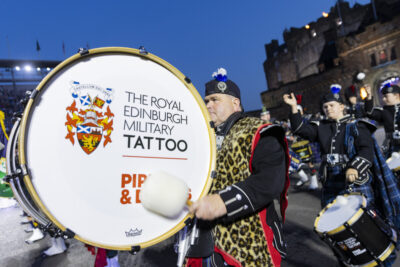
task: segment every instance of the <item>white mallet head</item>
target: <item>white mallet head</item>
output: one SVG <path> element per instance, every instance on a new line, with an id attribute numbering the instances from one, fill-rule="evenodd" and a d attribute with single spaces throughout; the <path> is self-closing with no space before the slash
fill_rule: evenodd
<path id="1" fill-rule="evenodd" d="M 341 195 L 338 195 L 336 198 L 338 205 L 342 206 L 346 206 L 348 202 L 348 199 L 345 197 Z"/>
<path id="2" fill-rule="evenodd" d="M 170 218 L 175 217 L 182 211 L 185 206 L 189 196 L 189 189 L 184 181 L 172 175 L 162 171 L 158 171 L 148 175 L 142 186 L 139 197 L 142 204 L 146 209 Z"/>

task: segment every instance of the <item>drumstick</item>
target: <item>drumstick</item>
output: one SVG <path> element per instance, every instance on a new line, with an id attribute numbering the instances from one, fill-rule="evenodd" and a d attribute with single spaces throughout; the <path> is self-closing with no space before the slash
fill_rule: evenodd
<path id="1" fill-rule="evenodd" d="M 161 215 L 172 218 L 178 216 L 182 211 L 186 205 L 191 207 L 192 203 L 189 199 L 189 188 L 183 180 L 168 173 L 162 171 L 158 171 L 148 175 L 142 186 L 139 197 L 142 204 L 146 209 Z"/>

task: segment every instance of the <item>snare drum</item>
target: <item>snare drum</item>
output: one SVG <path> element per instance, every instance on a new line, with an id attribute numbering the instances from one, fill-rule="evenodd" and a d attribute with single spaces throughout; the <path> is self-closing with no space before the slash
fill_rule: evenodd
<path id="1" fill-rule="evenodd" d="M 303 162 L 307 162 L 311 160 L 312 152 L 311 145 L 310 147 L 310 142 L 307 140 L 303 140 L 295 143 L 291 145 L 292 150 L 297 154 L 298 154 Z"/>
<path id="2" fill-rule="evenodd" d="M 301 158 L 297 154 L 290 150 L 289 149 L 290 162 L 289 169 L 289 173 L 292 173 L 290 174 L 297 172 L 300 168 L 302 164 Z"/>
<path id="3" fill-rule="evenodd" d="M 186 209 L 174 218 L 165 218 L 144 209 L 140 202 L 139 195 L 141 187 L 148 174 L 158 171 L 163 171 L 184 180 L 190 189 L 190 197 L 194 201 L 207 194 L 211 184 L 211 174 L 215 166 L 216 146 L 208 112 L 200 96 L 188 78 L 168 63 L 155 55 L 128 48 L 97 48 L 76 54 L 59 65 L 44 79 L 32 93 L 22 116 L 13 129 L 13 138 L 9 153 L 10 162 L 9 178 L 14 194 L 25 210 L 43 225 L 53 225 L 63 233 L 90 245 L 115 250 L 135 250 L 159 243 L 176 233 L 185 226 L 185 222 L 190 216 Z"/>
<path id="4" fill-rule="evenodd" d="M 345 264 L 349 266 L 374 266 L 378 265 L 378 261 L 383 261 L 394 251 L 397 238 L 396 231 L 384 222 L 375 211 L 366 207 L 366 198 L 360 194 L 353 193 L 348 195 L 339 196 L 325 207 L 319 214 L 315 221 L 314 229 L 321 238 L 323 240 L 334 249 Z"/>

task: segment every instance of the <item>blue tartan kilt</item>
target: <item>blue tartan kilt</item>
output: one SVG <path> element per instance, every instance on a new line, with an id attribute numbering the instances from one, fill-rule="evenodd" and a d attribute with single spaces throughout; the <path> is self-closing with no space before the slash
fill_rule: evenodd
<path id="1" fill-rule="evenodd" d="M 321 157 L 320 146 L 317 142 L 313 142 L 309 144 L 311 145 L 310 146 L 312 151 L 312 163 L 316 164 L 321 163 Z"/>
<path id="2" fill-rule="evenodd" d="M 326 173 L 325 182 L 323 185 L 321 201 L 322 208 L 331 202 L 337 197 L 335 196 L 356 192 L 362 193 L 365 196 L 367 201 L 367 205 L 374 205 L 374 193 L 371 185 L 372 181 L 372 176 L 370 173 L 369 176 L 370 176 L 368 181 L 362 185 L 358 185 L 354 184 L 350 186 L 346 183 L 345 171 L 344 165 L 337 165 L 333 167 L 326 167 Z"/>

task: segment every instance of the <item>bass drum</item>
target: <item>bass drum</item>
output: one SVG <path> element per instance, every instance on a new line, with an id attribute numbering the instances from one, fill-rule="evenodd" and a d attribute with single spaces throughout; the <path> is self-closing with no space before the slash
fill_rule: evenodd
<path id="1" fill-rule="evenodd" d="M 32 93 L 24 111 L 19 128 L 15 126 L 13 131 L 19 131 L 11 159 L 18 153 L 14 171 L 21 170 L 23 178 L 19 179 L 10 171 L 12 186 L 19 202 L 24 204 L 32 216 L 42 224 L 51 223 L 67 235 L 94 246 L 116 250 L 135 250 L 159 243 L 178 232 L 190 217 L 186 209 L 174 218 L 166 218 L 147 211 L 140 203 L 139 195 L 142 184 L 148 175 L 160 170 L 182 179 L 190 189 L 190 198 L 195 201 L 208 193 L 215 164 L 215 140 L 207 110 L 200 96 L 188 78 L 168 63 L 154 55 L 130 48 L 99 48 L 82 51 L 61 63 L 44 79 Z"/>

